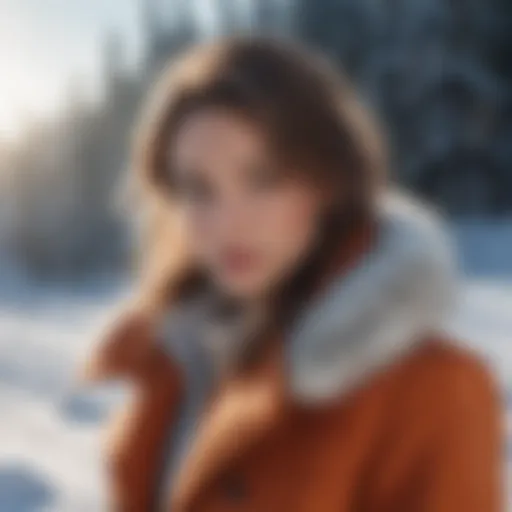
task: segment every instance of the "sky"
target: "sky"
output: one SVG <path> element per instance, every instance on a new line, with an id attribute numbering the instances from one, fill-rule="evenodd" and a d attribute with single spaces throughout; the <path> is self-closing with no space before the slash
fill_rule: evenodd
<path id="1" fill-rule="evenodd" d="M 86 96 L 95 97 L 101 92 L 101 64 L 102 46 L 109 31 L 118 31 L 126 42 L 126 66 L 134 66 L 140 56 L 141 42 L 140 0 L 0 0 L 0 138 L 15 138 L 29 119 L 51 115 L 58 111 L 74 88 L 78 87 Z"/>

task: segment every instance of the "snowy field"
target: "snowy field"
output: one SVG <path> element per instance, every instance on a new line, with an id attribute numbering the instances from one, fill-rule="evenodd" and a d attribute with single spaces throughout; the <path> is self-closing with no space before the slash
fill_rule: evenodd
<path id="1" fill-rule="evenodd" d="M 76 389 L 73 378 L 77 365 L 89 348 L 94 332 L 104 323 L 119 295 L 114 289 L 52 289 L 9 283 L 0 281 L 0 512 L 34 512 L 38 511 L 77 512 L 102 512 L 101 467 L 99 456 L 99 425 L 107 412 L 109 403 L 116 397 L 116 391 L 94 393 Z M 465 279 L 463 302 L 452 329 L 491 361 L 503 386 L 505 399 L 512 410 L 512 223 L 502 226 L 462 227 L 457 232 L 465 256 L 465 267 L 472 277 Z M 512 447 L 509 443 L 509 458 L 512 458 Z M 509 411 L 509 434 L 511 420 Z"/>

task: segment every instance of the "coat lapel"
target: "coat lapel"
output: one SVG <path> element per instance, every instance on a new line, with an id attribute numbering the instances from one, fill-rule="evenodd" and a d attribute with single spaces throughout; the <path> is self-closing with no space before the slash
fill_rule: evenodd
<path id="1" fill-rule="evenodd" d="M 275 343 L 262 358 L 261 363 L 224 383 L 212 399 L 202 418 L 193 442 L 184 460 L 171 489 L 171 510 L 176 511 L 186 510 L 205 487 L 226 470 L 234 459 L 253 447 L 282 421 L 286 416 L 287 408 L 285 398 L 283 360 L 280 344 Z"/>

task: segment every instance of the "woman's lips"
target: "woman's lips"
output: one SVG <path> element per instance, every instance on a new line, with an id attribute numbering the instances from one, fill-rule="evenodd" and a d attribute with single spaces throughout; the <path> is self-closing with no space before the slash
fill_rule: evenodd
<path id="1" fill-rule="evenodd" d="M 258 258 L 255 252 L 247 249 L 230 249 L 225 252 L 222 258 L 222 264 L 226 272 L 237 274 L 244 274 L 254 269 L 258 263 Z"/>

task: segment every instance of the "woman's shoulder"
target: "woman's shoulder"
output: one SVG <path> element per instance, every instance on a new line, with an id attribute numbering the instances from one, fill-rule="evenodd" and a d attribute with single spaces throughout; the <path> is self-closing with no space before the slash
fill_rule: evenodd
<path id="1" fill-rule="evenodd" d="M 459 340 L 443 335 L 436 335 L 424 340 L 395 370 L 397 376 L 404 388 L 401 394 L 405 400 L 409 400 L 423 404 L 423 408 L 426 413 L 467 414 L 477 413 L 486 409 L 500 407 L 501 400 L 498 382 L 490 362 L 481 355 Z"/>
<path id="2" fill-rule="evenodd" d="M 435 373 L 438 379 L 443 380 L 447 378 L 453 379 L 455 377 L 487 382 L 493 380 L 492 373 L 489 361 L 463 341 L 448 335 L 438 334 L 440 335 L 432 335 L 424 339 L 415 352 L 411 355 L 409 364 L 417 369 L 419 367 L 423 368 L 427 374 Z"/>

